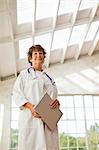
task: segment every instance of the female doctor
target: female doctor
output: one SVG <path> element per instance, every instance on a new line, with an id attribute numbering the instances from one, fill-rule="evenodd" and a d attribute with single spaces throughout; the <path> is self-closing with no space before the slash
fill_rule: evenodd
<path id="1" fill-rule="evenodd" d="M 42 67 L 46 53 L 42 46 L 38 45 L 33 45 L 33 46 L 29 48 L 28 55 L 28 62 L 30 63 L 31 67 L 25 70 L 21 71 L 14 85 L 13 92 L 13 99 L 18 107 L 20 108 L 19 119 L 19 133 L 18 146 L 18 150 L 59 150 L 58 131 L 57 126 L 56 128 L 52 133 L 47 126 L 46 124 L 45 126 L 40 115 L 36 113 L 34 106 L 39 102 L 46 92 L 48 93 L 53 100 L 52 101 L 50 105 L 51 105 L 52 109 L 54 109 L 60 105 L 58 100 L 57 99 L 57 89 L 55 83 L 51 77 L 45 72 L 44 72 Z"/>

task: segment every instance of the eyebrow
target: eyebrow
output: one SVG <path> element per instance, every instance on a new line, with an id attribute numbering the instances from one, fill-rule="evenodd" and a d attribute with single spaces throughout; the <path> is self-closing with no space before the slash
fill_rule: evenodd
<path id="1" fill-rule="evenodd" d="M 38 53 L 44 53 L 41 51 L 34 51 L 34 53 L 40 52 Z"/>

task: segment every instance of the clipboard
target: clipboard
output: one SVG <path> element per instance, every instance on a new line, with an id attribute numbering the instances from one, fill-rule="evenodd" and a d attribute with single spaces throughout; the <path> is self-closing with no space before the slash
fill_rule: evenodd
<path id="1" fill-rule="evenodd" d="M 47 126 L 48 126 L 51 131 L 53 131 L 56 127 L 58 122 L 62 116 L 63 114 L 59 108 L 52 109 L 50 106 L 50 104 L 52 100 L 50 96 L 46 93 L 41 100 L 35 107 L 36 112 L 42 117 L 42 119 Z"/>

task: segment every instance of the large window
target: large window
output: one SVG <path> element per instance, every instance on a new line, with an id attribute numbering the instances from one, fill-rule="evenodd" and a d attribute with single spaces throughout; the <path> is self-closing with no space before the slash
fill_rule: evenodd
<path id="1" fill-rule="evenodd" d="M 83 95 L 85 96 L 79 95 L 75 95 L 73 96 L 60 96 L 59 99 L 61 104 L 61 108 L 64 114 L 63 117 L 59 123 L 60 142 L 61 150 L 97 150 L 99 145 L 99 115 L 98 117 L 99 111 L 99 96 Z"/>
<path id="2" fill-rule="evenodd" d="M 58 124 L 60 140 L 60 149 L 63 150 L 98 150 L 99 144 L 99 96 L 93 95 L 61 95 L 63 96 L 58 96 L 58 98 L 61 104 L 61 109 L 63 113 L 63 115 L 61 119 Z M 18 138 L 18 109 L 14 103 L 12 103 L 12 108 L 11 127 L 11 142 L 10 149 L 17 150 Z"/>
<path id="3" fill-rule="evenodd" d="M 2 132 L 3 124 L 4 112 L 4 104 L 0 104 L 0 141 L 1 143 Z"/>

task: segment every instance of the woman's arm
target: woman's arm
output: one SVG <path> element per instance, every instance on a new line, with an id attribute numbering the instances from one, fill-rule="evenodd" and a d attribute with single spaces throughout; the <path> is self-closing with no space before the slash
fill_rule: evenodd
<path id="1" fill-rule="evenodd" d="M 33 117 L 37 118 L 41 118 L 37 112 L 35 110 L 34 105 L 32 105 L 32 104 L 28 102 L 26 103 L 22 106 L 22 110 L 24 107 L 29 109 L 31 112 L 33 116 Z M 20 109 L 21 109 L 21 108 L 20 107 Z"/>

